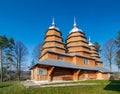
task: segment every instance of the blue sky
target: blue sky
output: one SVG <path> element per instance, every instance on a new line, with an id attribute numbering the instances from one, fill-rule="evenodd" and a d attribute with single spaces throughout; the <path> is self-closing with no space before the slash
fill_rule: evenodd
<path id="1" fill-rule="evenodd" d="M 73 19 L 75 15 L 77 21 L 77 25 L 84 31 L 87 37 L 90 36 L 93 42 L 97 41 L 101 44 L 102 44 L 111 38 L 115 38 L 117 35 L 117 33 L 120 29 L 120 0 L 0 0 L 0 35 L 4 34 L 8 37 L 14 37 L 16 41 L 17 40 L 20 40 L 28 47 L 31 52 L 33 48 L 33 47 L 40 42 L 44 42 L 43 41 L 46 31 L 51 24 L 52 17 L 54 17 L 57 26 L 61 31 L 63 35 L 63 38 L 66 39 L 66 37 L 73 26 Z"/>

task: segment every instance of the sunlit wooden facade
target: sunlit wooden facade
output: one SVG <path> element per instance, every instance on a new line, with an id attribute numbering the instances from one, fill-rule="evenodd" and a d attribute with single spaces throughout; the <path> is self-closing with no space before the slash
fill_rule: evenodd
<path id="1" fill-rule="evenodd" d="M 53 20 L 52 26 L 50 26 L 46 33 L 43 44 L 41 53 L 42 53 L 41 57 L 40 58 L 40 63 L 37 64 L 31 67 L 31 78 L 32 80 L 45 81 L 49 81 L 74 80 L 78 80 L 97 79 L 109 79 L 109 72 L 104 68 L 103 67 L 103 63 L 100 59 L 99 55 L 96 51 L 95 47 L 94 46 L 91 42 L 90 39 L 88 41 L 87 39 L 84 32 L 80 29 L 77 26 L 75 21 L 73 27 L 73 28 L 68 35 L 64 43 L 64 40 L 63 42 L 62 34 L 58 28 L 55 25 L 54 21 Z"/>

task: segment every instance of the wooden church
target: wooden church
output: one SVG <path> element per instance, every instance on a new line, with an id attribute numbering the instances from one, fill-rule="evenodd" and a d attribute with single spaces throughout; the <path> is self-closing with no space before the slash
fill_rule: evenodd
<path id="1" fill-rule="evenodd" d="M 46 33 L 42 47 L 42 51 L 41 52 L 42 54 L 40 58 L 39 59 L 39 63 L 35 65 L 30 68 L 31 72 L 31 80 L 42 81 L 66 81 L 71 80 L 75 81 L 78 80 L 97 79 L 109 79 L 110 75 L 108 70 L 107 69 L 103 67 L 103 63 L 100 59 L 99 54 L 97 53 L 95 48 L 90 39 L 88 42 L 84 33 L 81 29 L 79 29 L 74 18 L 74 22 L 72 30 L 69 33 L 67 37 L 65 42 L 63 41 L 62 34 L 59 29 L 60 28 L 57 28 L 53 18 L 52 25 L 47 29 Z"/>

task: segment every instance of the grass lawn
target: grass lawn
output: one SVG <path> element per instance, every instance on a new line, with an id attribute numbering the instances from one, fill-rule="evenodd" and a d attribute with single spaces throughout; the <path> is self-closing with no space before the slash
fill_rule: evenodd
<path id="1" fill-rule="evenodd" d="M 0 94 L 120 94 L 120 85 L 118 85 L 114 83 L 118 83 L 120 84 L 120 81 L 109 81 L 103 80 L 105 81 L 95 80 L 87 80 L 89 81 L 85 81 L 75 82 L 78 83 L 100 83 L 100 85 L 90 86 L 78 86 L 62 87 L 57 87 L 41 88 L 26 88 L 23 86 L 22 86 L 20 82 L 6 82 L 0 83 Z M 112 84 L 113 82 L 114 84 Z"/>

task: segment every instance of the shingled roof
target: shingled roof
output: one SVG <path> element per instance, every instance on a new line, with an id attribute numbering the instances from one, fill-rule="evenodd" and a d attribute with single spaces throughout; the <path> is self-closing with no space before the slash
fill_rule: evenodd
<path id="1" fill-rule="evenodd" d="M 91 70 L 98 71 L 106 73 L 107 72 L 111 72 L 109 70 L 103 67 L 97 67 L 99 66 L 95 67 L 84 66 L 80 66 L 76 65 L 75 64 L 71 62 L 67 62 L 62 60 L 57 60 L 49 59 L 50 58 L 43 60 L 43 61 L 38 63 L 30 68 L 31 69 L 38 65 L 45 65 L 59 67 L 68 68 L 72 69 L 76 69 L 87 70 Z"/>

